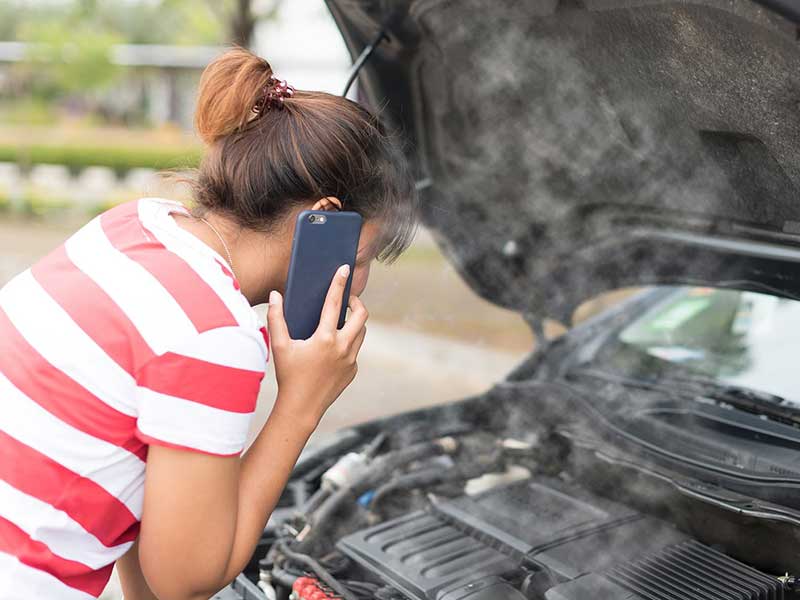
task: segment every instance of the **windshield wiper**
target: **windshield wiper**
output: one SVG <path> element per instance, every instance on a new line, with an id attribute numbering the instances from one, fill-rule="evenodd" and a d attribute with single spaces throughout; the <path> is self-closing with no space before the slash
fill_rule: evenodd
<path id="1" fill-rule="evenodd" d="M 636 376 L 589 367 L 571 369 L 570 373 L 597 377 L 623 385 L 663 391 L 678 391 L 683 394 L 690 393 L 749 412 L 768 417 L 795 426 L 800 426 L 800 412 L 791 402 L 780 396 L 750 388 L 725 383 L 712 378 L 700 375 L 689 376 L 676 374 L 658 375 L 647 377 Z"/>
<path id="2" fill-rule="evenodd" d="M 785 398 L 771 393 L 720 381 L 700 375 L 685 376 L 679 375 L 667 375 L 654 380 L 664 385 L 676 384 L 693 388 L 704 397 L 728 404 L 739 409 L 777 419 L 791 424 L 800 426 L 800 416 L 796 407 Z"/>

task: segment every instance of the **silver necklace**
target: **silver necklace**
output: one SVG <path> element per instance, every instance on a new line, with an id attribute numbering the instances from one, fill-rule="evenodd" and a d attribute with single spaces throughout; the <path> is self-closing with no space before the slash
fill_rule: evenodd
<path id="1" fill-rule="evenodd" d="M 230 265 L 232 274 L 233 274 L 234 278 L 238 280 L 235 273 L 232 257 L 228 247 L 223 237 L 215 227 L 208 221 L 204 217 L 199 219 L 203 222 L 215 233 L 222 244 L 225 251 L 227 255 L 228 261 Z"/>

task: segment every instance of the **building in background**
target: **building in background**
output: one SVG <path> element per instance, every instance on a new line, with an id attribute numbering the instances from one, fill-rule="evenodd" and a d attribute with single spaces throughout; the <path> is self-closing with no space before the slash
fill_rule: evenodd
<path id="1" fill-rule="evenodd" d="M 142 44 L 119 44 L 112 47 L 110 61 L 122 69 L 120 80 L 111 90 L 93 94 L 94 105 L 106 115 L 124 122 L 127 116 L 136 115 L 155 127 L 170 123 L 191 130 L 197 85 L 203 68 L 225 48 L 214 46 L 160 45 Z M 275 18 L 259 22 L 255 29 L 254 50 L 270 62 L 277 76 L 298 88 L 321 90 L 339 94 L 343 88 L 351 62 L 338 30 L 322 0 L 283 1 Z M 22 42 L 0 42 L 0 90 L 12 80 L 11 69 L 14 64 L 26 60 L 30 51 L 29 45 Z"/>
<path id="2" fill-rule="evenodd" d="M 144 195 L 166 195 L 178 197 L 185 192 L 159 176 L 160 169 L 195 166 L 202 150 L 192 130 L 197 88 L 202 71 L 226 47 L 218 45 L 108 44 L 99 56 L 114 68 L 113 84 L 91 87 L 81 79 L 89 74 L 78 63 L 66 64 L 62 57 L 70 48 L 71 40 L 61 46 L 34 45 L 18 41 L 0 41 L 0 212 L 46 215 L 56 215 L 71 211 L 80 214 L 97 212 L 113 204 Z M 340 34 L 323 0 L 282 0 L 275 11 L 257 22 L 252 37 L 254 50 L 270 62 L 276 76 L 301 89 L 315 89 L 340 95 L 352 64 Z M 37 101 L 24 99 L 41 63 L 72 83 L 66 93 L 39 96 Z M 44 105 L 45 117 L 37 122 L 8 116 L 7 100 L 23 107 Z M 275 0 L 263 0 L 273 7 Z"/>

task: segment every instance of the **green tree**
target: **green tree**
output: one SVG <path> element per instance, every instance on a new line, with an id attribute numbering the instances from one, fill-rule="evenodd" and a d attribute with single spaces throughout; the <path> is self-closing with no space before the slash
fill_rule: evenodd
<path id="1" fill-rule="evenodd" d="M 113 45 L 118 44 L 215 45 L 234 43 L 247 47 L 251 46 L 256 25 L 259 20 L 274 18 L 283 0 L 36 0 L 0 0 L 0 40 L 23 41 L 29 44 L 26 60 L 14 67 L 12 80 L 0 92 L 6 97 L 5 106 L 20 110 L 21 121 L 30 107 L 39 121 L 55 118 L 52 102 L 67 98 L 75 105 L 91 111 L 96 110 L 92 99 L 115 83 L 123 70 L 113 62 Z"/>
<path id="2" fill-rule="evenodd" d="M 114 83 L 121 70 L 113 61 L 113 46 L 120 43 L 159 44 L 221 44 L 225 27 L 205 4 L 186 0 L 139 1 L 135 0 L 43 0 L 37 3 L 23 2 L 19 0 L 0 0 L 0 17 L 8 14 L 13 16 L 0 27 L 6 38 L 29 43 L 26 60 L 15 66 L 17 87 L 27 91 L 35 102 L 46 102 L 65 97 L 81 97 L 85 100 L 95 92 L 106 89 Z"/>
<path id="3" fill-rule="evenodd" d="M 127 43 L 140 44 L 211 44 L 235 43 L 245 46 L 251 45 L 256 24 L 259 20 L 274 18 L 284 0 L 38 0 L 34 2 L 23 0 L 0 0 L 0 40 L 23 40 L 28 36 L 32 24 L 60 22 L 72 27 L 76 22 L 88 24 L 97 31 L 118 36 Z"/>
<path id="4" fill-rule="evenodd" d="M 105 0 L 97 3 L 93 18 L 105 28 L 118 32 L 124 39 L 126 43 L 139 44 L 217 45 L 225 42 L 225 23 L 220 21 L 216 13 L 206 3 L 195 0 L 164 0 L 147 2 L 130 0 Z"/>
<path id="5" fill-rule="evenodd" d="M 89 23 L 79 20 L 68 19 L 63 21 L 50 20 L 42 22 L 25 23 L 20 29 L 20 38 L 29 43 L 27 60 L 19 67 L 26 72 L 32 84 L 33 91 L 46 96 L 59 96 L 82 92 L 91 92 L 107 88 L 119 73 L 119 68 L 111 62 L 111 47 L 122 40 L 119 35 L 98 30 Z"/>

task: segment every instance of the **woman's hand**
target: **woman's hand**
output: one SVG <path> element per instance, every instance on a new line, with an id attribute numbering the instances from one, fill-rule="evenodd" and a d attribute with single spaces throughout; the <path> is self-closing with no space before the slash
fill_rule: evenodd
<path id="1" fill-rule="evenodd" d="M 348 265 L 342 265 L 334 276 L 324 304 L 319 325 L 312 337 L 307 340 L 291 340 L 283 313 L 283 297 L 274 290 L 269 296 L 268 325 L 278 387 L 278 394 L 273 412 L 278 412 L 315 428 L 327 409 L 353 380 L 357 371 L 357 356 L 365 336 L 368 313 L 362 302 L 355 295 L 349 298 L 350 315 L 342 330 L 337 329 L 343 296 L 350 270 Z"/>

